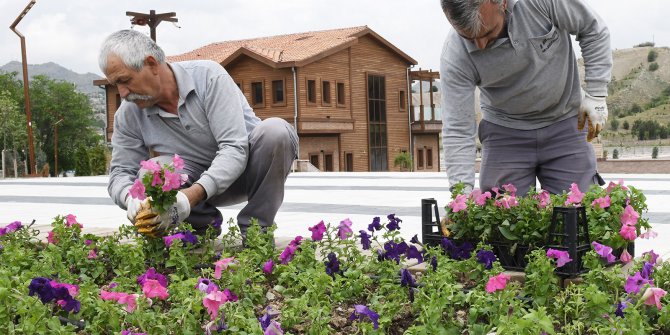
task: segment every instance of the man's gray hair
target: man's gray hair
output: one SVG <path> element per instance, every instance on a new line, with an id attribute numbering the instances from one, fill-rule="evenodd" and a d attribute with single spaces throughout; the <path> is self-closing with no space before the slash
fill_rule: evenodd
<path id="1" fill-rule="evenodd" d="M 151 56 L 160 64 L 165 63 L 165 55 L 163 51 L 151 38 L 144 34 L 134 30 L 121 30 L 112 34 L 104 40 L 101 46 L 98 60 L 100 69 L 104 72 L 106 72 L 108 57 L 112 55 L 118 56 L 123 62 L 127 66 L 137 71 L 141 70 L 144 64 L 146 57 Z"/>
<path id="2" fill-rule="evenodd" d="M 490 1 L 499 5 L 502 11 L 504 0 L 441 0 L 441 4 L 443 11 L 452 25 L 456 30 L 472 36 L 477 36 L 480 32 L 482 24 L 481 23 L 480 9 L 483 4 Z"/>

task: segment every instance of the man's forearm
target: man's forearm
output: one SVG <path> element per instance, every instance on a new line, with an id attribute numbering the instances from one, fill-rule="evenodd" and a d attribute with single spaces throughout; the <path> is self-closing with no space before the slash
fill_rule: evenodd
<path id="1" fill-rule="evenodd" d="M 203 186 L 197 183 L 196 183 L 191 186 L 187 188 L 179 191 L 184 193 L 188 199 L 191 209 L 196 205 L 203 200 L 207 198 L 207 194 Z"/>

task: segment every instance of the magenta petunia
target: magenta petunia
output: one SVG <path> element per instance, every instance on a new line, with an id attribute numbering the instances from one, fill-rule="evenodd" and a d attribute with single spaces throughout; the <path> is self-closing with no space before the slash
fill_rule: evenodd
<path id="1" fill-rule="evenodd" d="M 321 241 L 326 230 L 326 227 L 323 220 L 317 224 L 313 226 L 308 228 L 308 230 L 312 232 L 312 237 L 311 237 L 313 241 Z"/>
<path id="2" fill-rule="evenodd" d="M 599 208 L 604 209 L 610 207 L 611 203 L 611 199 L 609 195 L 607 195 L 607 196 L 595 199 L 592 203 L 591 206 L 594 207 L 598 206 Z"/>
<path id="3" fill-rule="evenodd" d="M 96 259 L 98 257 L 95 249 L 91 249 L 88 254 L 87 258 L 90 259 Z"/>
<path id="4" fill-rule="evenodd" d="M 502 273 L 496 276 L 490 277 L 486 285 L 486 290 L 488 293 L 492 293 L 496 291 L 505 289 L 510 278 L 510 276 L 504 273 Z"/>
<path id="5" fill-rule="evenodd" d="M 636 230 L 635 226 L 627 225 L 623 224 L 621 228 L 619 234 L 626 240 L 632 241 L 636 239 L 637 237 Z"/>
<path id="6" fill-rule="evenodd" d="M 145 191 L 146 191 L 145 187 L 140 179 L 136 179 L 132 186 L 129 190 L 129 195 L 133 198 L 140 200 L 142 200 L 146 199 Z"/>
<path id="7" fill-rule="evenodd" d="M 563 251 L 549 248 L 546 253 L 547 257 L 552 258 L 557 260 L 557 267 L 561 267 L 563 266 L 572 260 L 569 255 L 568 251 Z"/>
<path id="8" fill-rule="evenodd" d="M 225 258 L 218 261 L 214 263 L 215 267 L 214 277 L 215 279 L 219 279 L 221 278 L 222 270 L 225 270 L 229 268 L 232 264 L 236 264 L 236 261 L 234 260 L 234 256 L 229 258 Z"/>
<path id="9" fill-rule="evenodd" d="M 630 294 L 635 293 L 636 294 L 640 292 L 641 288 L 648 284 L 653 286 L 653 281 L 643 277 L 639 271 L 632 275 L 627 278 L 626 283 L 624 287 L 625 291 Z"/>
<path id="10" fill-rule="evenodd" d="M 226 295 L 221 291 L 215 290 L 206 295 L 203 299 L 203 304 L 207 310 L 211 318 L 211 320 L 215 320 L 218 316 L 218 312 L 220 305 L 227 301 Z"/>
<path id="11" fill-rule="evenodd" d="M 147 170 L 151 172 L 159 172 L 161 169 L 160 165 L 154 161 L 150 160 L 148 161 L 141 161 L 140 164 L 141 168 Z"/>
<path id="12" fill-rule="evenodd" d="M 539 202 L 538 207 L 541 208 L 545 208 L 549 205 L 551 204 L 551 199 L 549 191 L 543 190 L 537 195 Z"/>
<path id="13" fill-rule="evenodd" d="M 616 259 L 616 258 L 612 253 L 613 249 L 610 247 L 599 243 L 594 241 L 592 245 L 596 253 L 607 260 L 608 263 L 613 263 Z"/>
<path id="14" fill-rule="evenodd" d="M 267 274 L 271 274 L 273 270 L 274 264 L 273 260 L 271 259 L 264 263 L 264 264 L 262 268 L 263 272 Z"/>
<path id="15" fill-rule="evenodd" d="M 578 186 L 576 183 L 572 183 L 571 185 L 569 194 L 567 199 L 565 205 L 569 205 L 573 204 L 577 205 L 581 204 L 585 194 L 580 191 Z"/>
<path id="16" fill-rule="evenodd" d="M 624 210 L 620 217 L 620 218 L 622 225 L 628 225 L 632 226 L 636 225 L 639 218 L 639 215 L 631 205 L 627 205 Z"/>
<path id="17" fill-rule="evenodd" d="M 76 216 L 72 214 L 68 214 L 65 218 L 65 225 L 68 227 L 70 227 L 76 224 L 78 224 L 77 219 L 76 221 Z"/>
<path id="18" fill-rule="evenodd" d="M 348 217 L 340 222 L 338 230 L 338 235 L 340 239 L 340 240 L 344 240 L 348 238 L 349 236 L 353 235 L 353 231 L 351 227 L 352 226 L 352 222 Z"/>
<path id="19" fill-rule="evenodd" d="M 460 194 L 455 197 L 455 199 L 448 204 L 448 207 L 452 209 L 452 212 L 456 213 L 462 210 L 463 210 L 467 209 L 467 205 L 466 202 L 467 198 L 466 195 Z"/>
<path id="20" fill-rule="evenodd" d="M 184 168 L 185 164 L 184 165 L 184 160 L 177 154 L 175 154 L 172 161 L 172 164 L 175 169 L 176 170 L 180 170 Z"/>
<path id="21" fill-rule="evenodd" d="M 174 240 L 181 240 L 185 238 L 185 234 L 183 233 L 176 233 L 176 234 L 165 236 L 163 237 L 164 243 L 167 247 L 171 247 L 172 243 L 173 245 Z"/>
<path id="22" fill-rule="evenodd" d="M 158 186 L 163 184 L 163 180 L 161 178 L 161 173 L 157 171 L 155 172 L 153 172 L 153 178 L 152 176 L 151 186 L 153 187 Z"/>
<path id="23" fill-rule="evenodd" d="M 181 175 L 178 173 L 174 173 L 168 170 L 164 170 L 164 175 L 165 181 L 162 187 L 162 191 L 168 192 L 172 190 L 175 190 L 180 188 L 182 183 L 181 180 Z"/>
<path id="24" fill-rule="evenodd" d="M 167 299 L 169 297 L 169 293 L 167 292 L 167 288 L 161 285 L 157 280 L 151 279 L 147 279 L 142 286 L 142 290 L 144 294 L 147 298 L 154 298 L 156 297 L 163 300 Z"/>

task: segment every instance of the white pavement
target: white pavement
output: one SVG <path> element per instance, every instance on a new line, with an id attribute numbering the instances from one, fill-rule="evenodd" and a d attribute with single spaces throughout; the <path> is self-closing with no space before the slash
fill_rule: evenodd
<path id="1" fill-rule="evenodd" d="M 384 219 L 387 214 L 394 213 L 403 220 L 401 232 L 408 239 L 417 234 L 421 237 L 421 198 L 435 198 L 442 209 L 449 199 L 446 175 L 442 173 L 319 173 L 294 173 L 288 177 L 284 203 L 276 218 L 278 225 L 276 236 L 292 238 L 297 235 L 309 236 L 310 232 L 306 229 L 322 220 L 335 224 L 346 218 L 350 218 L 354 224 L 354 231 L 365 229 L 376 215 Z M 84 226 L 84 231 L 100 234 L 116 231 L 120 225 L 127 223 L 125 212 L 113 204 L 107 193 L 107 176 L 91 177 L 10 179 L 0 179 L 0 226 L 17 220 L 27 224 L 36 219 L 35 227 L 46 232 L 53 218 L 58 215 L 74 214 Z M 655 240 L 636 240 L 636 256 L 651 249 L 663 256 L 670 255 L 670 196 L 670 175 L 660 174 L 630 175 L 616 174 L 606 174 L 602 176 L 606 181 L 623 179 L 626 185 L 632 185 L 644 191 L 649 210 L 645 215 L 659 234 Z M 224 218 L 235 218 L 242 205 L 221 208 Z"/>

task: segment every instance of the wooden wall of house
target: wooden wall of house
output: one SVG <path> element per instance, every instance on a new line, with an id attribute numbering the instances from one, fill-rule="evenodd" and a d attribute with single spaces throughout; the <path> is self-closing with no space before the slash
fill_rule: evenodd
<path id="1" fill-rule="evenodd" d="M 337 163 L 340 159 L 338 139 L 338 135 L 319 136 L 317 135 L 304 135 L 300 137 L 300 155 L 301 159 L 309 160 L 312 155 L 319 155 L 319 165 L 315 166 L 322 171 L 326 171 L 325 164 L 325 155 L 332 155 L 333 161 L 333 171 L 341 171 L 341 170 Z"/>
<path id="2" fill-rule="evenodd" d="M 403 150 L 409 150 L 409 130 L 408 111 L 400 109 L 399 98 L 400 90 L 407 92 L 407 64 L 397 54 L 385 47 L 375 39 L 368 35 L 360 38 L 357 44 L 353 45 L 350 49 L 352 94 L 352 115 L 356 120 L 354 133 L 346 133 L 341 136 L 341 150 L 354 153 L 354 171 L 369 171 L 367 112 L 367 74 L 380 75 L 385 77 L 386 93 L 387 138 L 388 142 L 387 153 L 389 171 L 400 171 L 399 167 L 393 167 L 393 158 Z"/>
<path id="3" fill-rule="evenodd" d="M 351 96 L 350 73 L 350 63 L 349 50 L 347 49 L 326 57 L 322 59 L 299 68 L 298 71 L 299 94 L 298 98 L 299 104 L 299 118 L 304 119 L 342 119 L 351 120 Z M 316 85 L 316 103 L 312 103 L 308 102 L 307 80 L 314 80 Z M 343 83 L 345 88 L 345 93 L 344 104 L 337 104 L 337 83 Z M 324 81 L 330 82 L 330 103 L 323 102 L 323 85 Z"/>
<path id="4" fill-rule="evenodd" d="M 264 119 L 271 117 L 280 117 L 293 125 L 294 115 L 293 75 L 290 68 L 275 69 L 258 61 L 246 56 L 240 56 L 239 58 L 225 66 L 226 69 L 234 80 L 239 85 L 254 111 L 259 118 Z M 281 104 L 273 104 L 272 97 L 272 81 L 280 79 L 284 80 L 285 92 L 285 102 Z M 251 82 L 263 81 L 264 93 L 264 104 L 260 106 L 253 106 L 252 101 Z"/>

